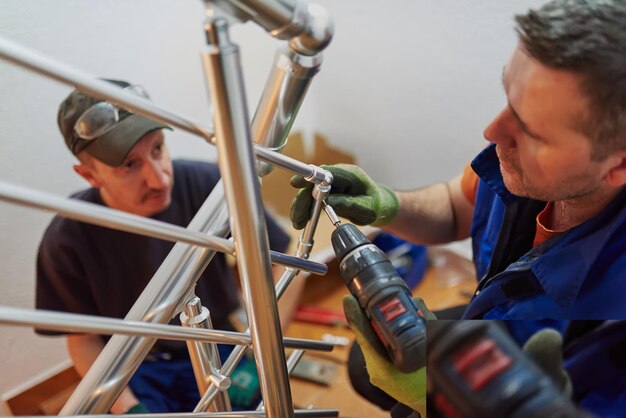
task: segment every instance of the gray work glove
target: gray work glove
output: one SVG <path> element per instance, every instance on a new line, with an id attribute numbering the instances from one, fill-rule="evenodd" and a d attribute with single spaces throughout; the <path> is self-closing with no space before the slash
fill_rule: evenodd
<path id="1" fill-rule="evenodd" d="M 532 335 L 524 345 L 523 350 L 526 355 L 530 358 L 549 376 L 564 395 L 571 397 L 572 391 L 572 384 L 568 375 L 563 366 L 562 347 L 562 336 L 554 329 L 547 328 L 539 331 Z"/>
<path id="2" fill-rule="evenodd" d="M 329 171 L 334 177 L 330 193 L 326 200 L 339 216 L 343 217 L 358 225 L 370 225 L 379 226 L 391 222 L 397 214 L 399 209 L 399 200 L 395 192 L 385 186 L 376 184 L 362 169 L 355 165 L 345 164 L 327 165 L 320 166 Z M 313 201 L 312 192 L 313 184 L 307 181 L 301 176 L 293 176 L 290 182 L 293 187 L 300 188 L 291 206 L 290 216 L 294 229 L 303 229 L 308 221 Z"/>

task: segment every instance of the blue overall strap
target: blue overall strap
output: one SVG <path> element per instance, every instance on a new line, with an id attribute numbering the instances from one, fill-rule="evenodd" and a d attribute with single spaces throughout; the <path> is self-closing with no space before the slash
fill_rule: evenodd
<path id="1" fill-rule="evenodd" d="M 493 277 L 491 284 L 478 292 L 467 308 L 461 319 L 480 319 L 489 311 L 495 307 L 514 300 L 530 297 L 543 293 L 543 289 L 531 270 L 529 265 L 526 268 L 518 270 L 507 270 Z"/>

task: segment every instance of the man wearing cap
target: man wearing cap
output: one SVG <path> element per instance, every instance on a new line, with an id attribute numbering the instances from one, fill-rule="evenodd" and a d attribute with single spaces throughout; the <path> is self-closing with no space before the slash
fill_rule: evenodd
<path id="1" fill-rule="evenodd" d="M 74 90 L 59 107 L 58 124 L 68 147 L 80 162 L 74 166 L 74 171 L 90 183 L 91 188 L 75 193 L 72 198 L 186 227 L 219 180 L 219 169 L 213 164 L 190 161 L 171 161 L 162 130 L 171 128 Z M 124 318 L 171 249 L 173 243 L 63 218 L 55 217 L 46 231 L 40 245 L 37 261 L 36 308 L 118 318 Z M 190 412 L 198 402 L 199 396 L 185 342 L 159 340 L 111 409 L 112 413 L 141 412 Z M 234 330 L 228 318 L 239 306 L 237 291 L 231 271 L 223 255 L 218 253 L 200 277 L 194 291 L 209 310 L 216 329 Z M 70 334 L 67 339 L 69 353 L 79 374 L 84 375 L 103 348 L 107 338 L 92 335 Z M 289 242 L 289 238 L 269 216 L 267 220 L 270 243 L 272 250 L 284 252 Z M 148 98 L 141 88 L 123 81 L 106 80 L 134 93 Z M 39 330 L 43 334 L 55 334 Z"/>

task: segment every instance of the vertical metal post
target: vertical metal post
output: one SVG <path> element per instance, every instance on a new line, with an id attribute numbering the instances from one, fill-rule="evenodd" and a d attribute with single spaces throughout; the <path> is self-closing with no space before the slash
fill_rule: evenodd
<path id="1" fill-rule="evenodd" d="M 299 349 L 293 351 L 287 360 L 287 370 L 290 375 L 293 371 L 300 360 L 304 354 L 304 350 L 299 350 Z M 262 400 L 258 405 L 256 409 L 258 411 L 263 410 L 264 408 L 264 403 Z"/>
<path id="2" fill-rule="evenodd" d="M 230 379 L 220 374 L 221 363 L 218 350 L 217 345 L 213 343 L 205 343 L 187 340 L 187 344 L 190 355 L 192 365 L 200 394 L 204 394 L 209 386 L 209 382 L 213 382 L 219 390 L 217 397 L 214 402 L 214 411 L 232 411 L 229 397 L 226 391 L 230 385 Z M 199 297 L 194 297 L 186 303 L 185 311 L 180 314 L 180 321 L 183 326 L 194 328 L 213 329 L 209 311 L 206 307 L 202 306 Z"/>
<path id="3" fill-rule="evenodd" d="M 242 360 L 249 347 L 238 345 L 233 350 L 223 365 L 220 371 L 226 376 L 230 376 L 239 362 Z M 216 385 L 209 385 L 208 389 L 203 395 L 193 412 L 195 413 L 199 413 L 208 411 L 210 405 L 219 391 Z"/>
<path id="4" fill-rule="evenodd" d="M 244 262 L 238 264 L 250 326 L 253 350 L 259 373 L 260 384 L 266 407 L 267 416 L 271 418 L 294 417 L 291 394 L 286 366 L 269 254 L 269 245 L 263 207 L 261 203 L 258 179 L 249 126 L 249 120 L 238 49 L 228 38 L 228 25 L 224 19 L 218 18 L 207 23 L 205 27 L 209 50 L 203 55 L 207 79 L 213 105 L 220 170 L 224 181 L 228 206 L 232 221 L 231 228 L 234 236 L 237 257 Z"/>

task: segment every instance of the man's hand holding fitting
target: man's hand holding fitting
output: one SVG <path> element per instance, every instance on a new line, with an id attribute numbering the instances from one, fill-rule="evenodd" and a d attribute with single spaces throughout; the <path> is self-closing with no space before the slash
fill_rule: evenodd
<path id="1" fill-rule="evenodd" d="M 397 214 L 399 209 L 399 201 L 395 192 L 385 186 L 377 184 L 358 166 L 347 164 L 337 164 L 329 166 L 321 166 L 332 174 L 334 179 L 327 202 L 335 211 L 339 215 L 358 225 L 370 225 L 379 226 L 391 222 Z M 304 228 L 310 216 L 310 212 L 313 201 L 311 193 L 313 185 L 300 176 L 293 176 L 290 183 L 293 187 L 300 188 L 291 206 L 290 218 L 295 229 L 300 229 Z"/>

